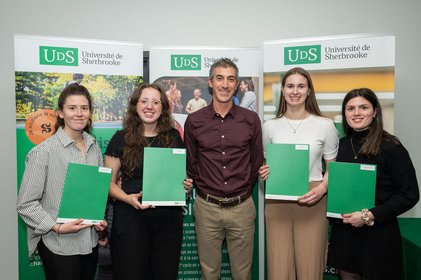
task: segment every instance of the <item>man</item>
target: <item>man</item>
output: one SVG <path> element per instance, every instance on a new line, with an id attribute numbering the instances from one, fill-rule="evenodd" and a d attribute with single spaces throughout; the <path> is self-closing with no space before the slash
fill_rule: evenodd
<path id="1" fill-rule="evenodd" d="M 223 240 L 226 239 L 230 261 L 232 278 L 244 280 L 251 279 L 251 272 L 256 211 L 251 195 L 252 189 L 258 178 L 258 168 L 263 164 L 263 153 L 261 124 L 257 114 L 239 106 L 234 106 L 232 98 L 238 85 L 238 67 L 229 59 L 221 58 L 211 66 L 208 84 L 212 91 L 213 99 L 210 105 L 189 115 L 185 124 L 185 141 L 187 148 L 187 174 L 192 178 L 197 189 L 198 196 L 195 202 L 194 209 L 195 222 L 198 250 L 203 280 L 209 280 L 220 279 L 222 253 L 221 248 Z"/>
<path id="2" fill-rule="evenodd" d="M 189 101 L 185 109 L 188 114 L 189 114 L 207 106 L 206 100 L 202 99 L 201 96 L 201 90 L 199 89 L 195 89 L 193 92 L 193 94 L 194 98 L 189 100 Z"/>

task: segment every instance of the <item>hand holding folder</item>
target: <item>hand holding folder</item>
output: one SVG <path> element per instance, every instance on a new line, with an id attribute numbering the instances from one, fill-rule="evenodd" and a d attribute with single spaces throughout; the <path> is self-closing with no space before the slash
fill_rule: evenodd
<path id="1" fill-rule="evenodd" d="M 68 164 L 58 216 L 57 222 L 62 223 L 83 219 L 83 224 L 100 224 L 104 219 L 106 205 L 110 184 L 112 168 L 73 163 L 68 163 Z"/>
<path id="2" fill-rule="evenodd" d="M 147 204 L 155 206 L 186 206 L 186 193 L 183 185 L 183 181 L 186 176 L 186 149 L 164 148 L 160 148 L 144 147 L 143 189 L 142 194 L 142 204 Z"/>
<path id="3" fill-rule="evenodd" d="M 267 164 L 270 168 L 270 174 L 266 181 L 266 199 L 270 199 L 291 200 L 296 201 L 301 196 L 308 192 L 309 180 L 309 145 L 305 144 L 271 144 L 266 145 L 266 160 Z"/>
<path id="4" fill-rule="evenodd" d="M 342 162 L 329 162 L 328 187 L 327 216 L 337 218 L 342 218 L 341 214 L 351 213 L 366 208 L 370 209 L 370 208 L 374 207 L 376 182 L 376 165 L 350 163 Z"/>

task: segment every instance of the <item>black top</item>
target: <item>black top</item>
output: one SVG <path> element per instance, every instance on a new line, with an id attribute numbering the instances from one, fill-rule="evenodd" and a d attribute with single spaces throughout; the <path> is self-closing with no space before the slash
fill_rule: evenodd
<path id="1" fill-rule="evenodd" d="M 124 166 L 121 166 L 122 188 L 127 194 L 138 193 L 142 190 L 143 168 L 143 150 L 142 153 L 138 155 L 139 162 L 138 167 L 134 170 L 132 178 L 124 168 Z M 115 157 L 121 159 L 123 155 L 124 139 L 124 132 L 121 130 L 115 133 L 115 134 L 111 139 L 108 145 L 106 150 L 105 155 Z M 172 140 L 172 148 L 186 148 L 181 138 L 179 133 L 177 129 L 172 129 L 170 133 Z M 150 143 L 150 147 L 165 147 L 163 142 L 158 135 L 157 137 L 145 137 L 147 142 Z"/>
<path id="2" fill-rule="evenodd" d="M 375 217 L 375 222 L 380 223 L 396 217 L 412 208 L 417 202 L 419 198 L 419 190 L 415 170 L 407 150 L 401 144 L 397 145 L 390 141 L 383 140 L 381 144 L 379 153 L 371 159 L 358 154 L 364 138 L 368 134 L 368 130 L 360 132 L 353 132 L 351 136 L 340 139 L 339 148 L 337 158 L 337 162 L 347 162 L 369 164 L 377 164 L 377 170 L 375 202 L 375 207 L 370 209 Z M 354 158 L 357 153 L 357 159 Z"/>
<path id="3" fill-rule="evenodd" d="M 360 155 L 359 151 L 368 131 L 354 132 L 351 136 L 340 139 L 337 161 L 377 165 L 375 205 L 371 210 L 375 218 L 374 226 L 355 227 L 343 223 L 342 219 L 331 219 L 331 232 L 328 255 L 328 264 L 335 266 L 339 269 L 362 274 L 364 279 L 396 280 L 402 278 L 402 241 L 398 223 L 397 216 L 405 212 L 414 206 L 419 198 L 419 193 L 417 180 L 414 167 L 407 151 L 401 144 L 395 144 L 391 141 L 383 140 L 378 154 L 370 158 Z M 359 212 L 362 209 L 354 209 Z"/>

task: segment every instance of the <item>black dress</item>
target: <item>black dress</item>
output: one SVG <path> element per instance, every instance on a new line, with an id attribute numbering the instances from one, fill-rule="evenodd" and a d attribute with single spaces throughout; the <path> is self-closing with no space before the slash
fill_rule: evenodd
<path id="1" fill-rule="evenodd" d="M 340 139 L 339 149 L 337 157 L 337 162 L 346 162 L 372 164 L 377 164 L 375 207 L 370 210 L 376 219 L 373 227 L 365 226 L 358 228 L 343 223 L 341 219 L 331 219 L 331 236 L 328 255 L 328 264 L 345 271 L 362 274 L 365 280 L 379 279 L 384 280 L 397 280 L 402 278 L 402 242 L 397 217 L 411 208 L 416 204 L 419 198 L 419 193 L 417 180 L 414 167 L 407 151 L 402 145 L 397 145 L 389 141 L 383 140 L 378 154 L 371 158 L 358 155 L 363 139 L 369 131 L 355 132 L 351 136 Z M 362 209 L 354 209 L 359 212 Z M 352 139 L 353 148 L 351 144 Z"/>
<path id="2" fill-rule="evenodd" d="M 143 210 L 138 210 L 121 201 L 116 201 L 114 206 L 113 223 L 111 233 L 111 248 L 113 275 L 114 280 L 155 279 L 172 280 L 177 278 L 181 248 L 183 224 L 182 208 L 175 206 L 164 206 Z M 143 166 L 143 152 L 138 156 L 139 166 L 131 178 L 121 166 L 121 172 L 122 188 L 127 194 L 138 193 L 142 190 Z M 124 138 L 124 131 L 118 131 L 111 140 L 104 155 L 121 158 L 123 154 Z M 171 129 L 172 148 L 185 148 L 184 144 L 177 130 Z M 166 147 L 159 137 L 146 137 L 147 142 L 153 147 Z M 167 171 L 171 170 L 162 170 L 163 177 Z M 181 181 L 179 186 L 183 187 Z"/>

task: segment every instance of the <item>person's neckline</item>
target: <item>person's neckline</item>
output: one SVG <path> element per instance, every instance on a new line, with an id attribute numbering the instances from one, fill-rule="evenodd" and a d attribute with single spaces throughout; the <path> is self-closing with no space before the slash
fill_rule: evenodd
<path id="1" fill-rule="evenodd" d="M 213 104 L 213 108 L 216 114 L 220 115 L 221 117 L 225 117 L 231 109 L 233 105 L 233 101 L 231 99 L 231 102 L 227 103 L 218 103 L 212 102 Z"/>
<path id="2" fill-rule="evenodd" d="M 284 116 L 287 120 L 292 121 L 303 121 L 311 116 L 311 114 L 306 111 L 303 115 L 295 117 L 287 116 L 287 114 L 284 114 Z"/>

